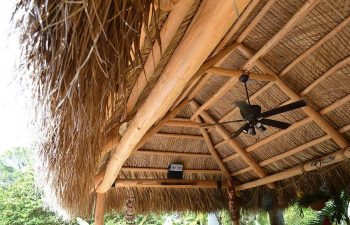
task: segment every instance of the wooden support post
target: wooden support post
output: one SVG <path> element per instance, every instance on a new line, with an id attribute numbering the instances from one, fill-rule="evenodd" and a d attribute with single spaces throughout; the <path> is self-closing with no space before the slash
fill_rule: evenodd
<path id="1" fill-rule="evenodd" d="M 104 193 L 96 193 L 96 200 L 94 220 L 94 224 L 97 225 L 103 225 L 104 223 L 104 218 L 105 202 L 106 194 Z"/>
<path id="2" fill-rule="evenodd" d="M 302 174 L 302 173 L 318 169 L 346 160 L 350 158 L 350 148 L 346 148 L 346 149 L 335 152 L 323 157 L 311 161 L 304 164 L 299 165 L 281 172 L 262 178 L 243 184 L 236 186 L 235 190 L 237 191 L 244 190 L 263 185 L 269 183 L 274 182 L 285 179 Z"/>
<path id="3" fill-rule="evenodd" d="M 320 113 L 316 111 L 310 106 L 307 106 L 302 108 L 307 115 L 312 118 L 313 122 L 314 120 L 320 128 L 332 137 L 333 140 L 342 148 L 346 148 L 350 145 L 348 141 L 331 125 L 329 123 Z M 254 64 L 258 67 L 264 72 L 272 75 L 276 77 L 276 81 L 275 82 L 278 87 L 288 96 L 294 101 L 301 100 L 301 96 L 299 95 L 292 89 L 276 74 L 258 59 Z M 238 48 L 245 56 L 249 58 L 253 56 L 254 54 L 249 48 L 241 44 Z"/>
<path id="4" fill-rule="evenodd" d="M 234 182 L 233 184 L 232 180 L 228 180 L 227 183 L 228 204 L 229 208 L 229 212 L 232 220 L 232 224 L 235 225 L 239 225 L 240 223 L 240 217 L 239 206 L 237 201 L 236 192 L 234 188 Z"/>
<path id="5" fill-rule="evenodd" d="M 283 225 L 285 224 L 284 219 L 283 213 L 283 209 L 273 209 L 268 212 L 269 216 L 270 222 L 271 225 Z"/>
<path id="6" fill-rule="evenodd" d="M 97 188 L 97 192 L 102 193 L 106 192 L 111 186 L 117 177 L 122 166 L 132 153 L 146 133 L 159 119 L 161 119 L 174 103 L 186 87 L 186 86 L 193 76 L 236 20 L 237 16 L 233 10 L 235 2 L 228 0 L 221 0 L 219 5 L 216 1 L 203 0 L 187 31 L 163 71 L 157 83 L 146 99 L 144 104 L 140 107 L 130 125 L 122 137 L 118 145 L 107 166 L 106 173 L 104 179 Z M 249 1 L 245 0 L 241 0 L 241 5 L 248 5 Z"/>

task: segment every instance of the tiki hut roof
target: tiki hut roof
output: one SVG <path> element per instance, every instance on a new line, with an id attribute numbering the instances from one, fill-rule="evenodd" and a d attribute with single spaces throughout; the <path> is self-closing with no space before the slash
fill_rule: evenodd
<path id="1" fill-rule="evenodd" d="M 135 197 L 137 212 L 155 212 L 180 210 L 210 211 L 227 207 L 224 180 L 233 179 L 243 207 L 259 210 L 263 196 L 272 194 L 278 196 L 287 204 L 295 201 L 298 192 L 311 193 L 319 190 L 320 185 L 325 184 L 332 190 L 338 190 L 348 184 L 350 176 L 348 164 L 350 135 L 350 6 L 346 0 L 268 0 L 255 0 L 223 1 L 218 4 L 210 0 L 154 1 L 105 1 L 57 2 L 33 0 L 20 3 L 27 11 L 20 26 L 24 26 L 23 41 L 38 112 L 37 124 L 41 137 L 38 147 L 42 161 L 41 173 L 63 208 L 73 215 L 90 213 L 96 191 L 100 193 L 107 191 L 107 209 L 123 210 L 126 198 Z M 214 123 L 242 119 L 234 102 L 246 99 L 245 89 L 238 77 L 244 70 L 250 71 L 252 79 L 248 83 L 252 103 L 260 105 L 264 111 L 301 99 L 306 100 L 308 106 L 272 117 L 274 119 L 291 123 L 290 127 L 282 130 L 270 127 L 265 131 L 253 136 L 243 134 L 233 139 L 229 136 L 241 126 L 240 122 L 214 126 L 209 129 L 201 127 L 201 123 Z M 167 167 L 172 163 L 182 163 L 184 167 L 184 179 L 193 182 L 183 186 L 179 184 L 161 185 L 167 177 Z"/>

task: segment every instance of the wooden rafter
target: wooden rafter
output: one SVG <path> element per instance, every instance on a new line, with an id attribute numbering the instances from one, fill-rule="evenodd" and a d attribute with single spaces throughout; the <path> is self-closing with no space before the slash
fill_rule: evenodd
<path id="1" fill-rule="evenodd" d="M 237 18 L 237 16 L 232 9 L 234 6 L 232 1 L 228 0 L 222 0 L 219 5 L 213 1 L 208 1 L 204 0 L 194 16 L 188 29 L 163 71 L 159 80 L 146 99 L 144 104 L 139 108 L 132 121 L 117 146 L 116 150 L 109 160 L 104 178 L 97 188 L 97 192 L 102 193 L 106 192 L 112 185 L 119 173 L 122 166 L 132 153 L 146 133 L 159 119 L 161 119 L 174 103 L 186 87 L 187 84 L 226 33 L 230 28 Z M 245 0 L 241 0 L 239 5 L 247 6 L 249 1 Z M 204 31 L 207 35 L 202 35 Z"/>
<path id="2" fill-rule="evenodd" d="M 285 68 L 282 71 L 279 75 L 281 77 L 282 77 L 288 73 L 291 69 L 303 60 L 309 56 L 325 43 L 332 38 L 337 34 L 350 23 L 350 15 L 349 17 L 339 24 L 331 31 L 317 42 L 311 47 L 304 52 L 295 59 Z"/>
<path id="3" fill-rule="evenodd" d="M 126 105 L 126 116 L 130 115 L 133 110 L 140 95 L 146 86 L 148 81 L 152 79 L 155 69 L 160 60 L 162 55 L 166 50 L 177 31 L 184 18 L 185 18 L 193 4 L 194 0 L 180 0 L 176 5 L 167 18 L 160 32 L 161 46 L 159 42 L 155 41 L 152 49 L 148 56 L 142 71 L 141 71 L 135 84 L 133 87 Z"/>
<path id="4" fill-rule="evenodd" d="M 304 96 L 311 92 L 312 88 L 313 89 L 323 81 L 327 79 L 330 75 L 334 74 L 336 71 L 345 66 L 349 64 L 350 62 L 350 56 L 349 56 L 342 60 L 332 67 L 326 72 L 315 80 L 306 88 L 302 91 L 301 91 L 300 95 L 303 96 Z"/>
<path id="5" fill-rule="evenodd" d="M 319 3 L 320 0 L 311 0 L 306 2 L 292 18 L 288 22 L 282 29 L 278 32 L 263 46 L 262 46 L 260 50 L 250 57 L 250 58 L 242 67 L 243 70 L 249 70 L 253 67 L 253 63 L 260 57 L 264 55 L 274 46 L 287 35 L 287 33 L 293 29 L 295 25 L 297 25 L 300 20 L 305 17 L 310 10 Z M 224 85 L 199 108 L 193 115 L 194 116 L 199 115 L 201 111 L 209 109 L 212 105 L 216 102 L 236 84 L 238 80 L 234 77 L 227 81 Z M 239 36 L 245 37 L 242 35 L 246 35 L 249 33 L 245 32 Z M 245 39 L 240 39 L 236 42 L 239 43 Z M 246 29 L 251 29 L 252 25 L 249 25 Z M 259 16 L 259 20 L 261 19 Z"/>
<path id="6" fill-rule="evenodd" d="M 275 174 L 246 183 L 235 186 L 235 190 L 238 191 L 244 190 L 278 181 L 302 174 L 302 173 L 312 171 L 327 166 L 337 163 L 350 158 L 350 148 L 346 148 L 317 159 L 299 165 Z M 115 187 L 140 187 L 138 188 L 147 187 L 172 188 L 216 188 L 220 185 L 215 181 L 201 180 L 173 180 L 163 179 L 147 180 L 136 180 L 120 179 L 115 182 Z M 223 187 L 227 187 L 224 183 L 219 186 Z"/>
<path id="7" fill-rule="evenodd" d="M 211 157 L 211 154 L 205 153 L 199 153 L 187 152 L 169 151 L 150 150 L 146 150 L 140 149 L 134 153 L 138 155 L 139 155 L 160 156 L 179 157 L 187 157 L 202 158 L 206 158 Z"/>
<path id="8" fill-rule="evenodd" d="M 172 120 L 170 120 L 164 125 L 169 126 L 182 127 L 199 128 L 200 126 L 200 124 L 195 122 L 191 121 L 188 119 L 176 120 L 179 118 L 175 118 Z"/>
<path id="9" fill-rule="evenodd" d="M 252 145 L 247 147 L 246 150 L 247 152 L 251 152 L 268 143 L 276 139 L 277 138 L 282 136 L 306 124 L 312 121 L 312 118 L 308 117 L 293 123 L 289 128 L 282 130 L 279 131 L 259 141 Z M 347 95 L 328 106 L 319 111 L 320 115 L 324 115 L 330 112 L 340 106 L 350 101 L 350 95 Z M 226 157 L 222 160 L 225 162 L 238 158 L 240 156 L 237 154 L 233 154 L 231 155 Z M 214 146 L 218 146 L 225 142 L 226 141 L 223 141 Z"/>
<path id="10" fill-rule="evenodd" d="M 275 46 L 284 37 L 299 23 L 299 21 L 305 17 L 321 0 L 308 0 L 293 16 L 283 27 L 283 28 L 276 33 L 272 38 L 251 57 L 245 65 L 245 69 L 252 68 L 254 64 L 259 58 L 263 56 Z"/>
<path id="11" fill-rule="evenodd" d="M 127 172 L 149 172 L 162 173 L 166 173 L 168 172 L 168 168 L 155 168 L 137 167 L 122 167 L 122 171 Z M 222 174 L 223 172 L 219 169 L 184 169 L 183 173 L 184 172 L 186 174 Z M 229 175 L 231 178 L 230 174 L 229 172 Z"/>
<path id="12" fill-rule="evenodd" d="M 241 147 L 235 140 L 231 139 L 231 136 L 229 132 L 221 125 L 215 125 L 217 133 L 225 139 L 227 139 L 227 143 L 231 146 L 231 148 L 239 154 L 240 154 L 244 161 L 252 168 L 253 168 L 255 173 L 260 177 L 264 177 L 268 175 L 265 172 L 251 156 L 243 149 Z M 205 111 L 202 111 L 200 115 L 206 122 L 211 123 L 216 123 L 216 122 L 210 115 L 210 114 Z M 194 100 L 192 100 L 190 104 L 193 108 L 197 109 L 201 106 Z M 274 184 L 269 184 L 270 187 L 274 187 Z"/>
<path id="13" fill-rule="evenodd" d="M 259 165 L 263 167 L 273 163 L 280 160 L 284 159 L 288 157 L 296 154 L 303 151 L 304 150 L 311 147 L 328 140 L 332 138 L 328 135 L 325 135 L 321 137 L 313 140 L 294 148 L 287 151 L 283 153 L 270 158 L 260 162 Z M 248 167 L 243 169 L 242 169 L 235 172 L 231 173 L 232 176 L 236 176 L 242 174 L 251 170 L 252 169 Z M 344 133 L 350 130 L 350 124 L 348 125 L 343 127 L 338 130 L 340 133 Z"/>
<path id="14" fill-rule="evenodd" d="M 216 181 L 204 180 L 182 180 L 160 179 L 118 179 L 115 183 L 115 188 L 122 187 L 127 187 L 148 188 L 175 188 L 179 189 L 198 188 L 212 188 L 225 187 L 225 184 L 220 184 L 220 183 Z"/>
<path id="15" fill-rule="evenodd" d="M 214 53 L 216 55 L 206 62 L 207 67 L 202 69 L 203 70 L 198 70 L 197 74 L 197 78 L 192 81 L 191 84 L 184 92 L 176 103 L 175 106 L 181 101 L 188 96 L 189 99 L 193 99 L 194 97 L 208 81 L 210 77 L 210 74 L 208 74 L 201 79 L 200 79 L 207 69 L 213 66 L 220 66 L 222 62 L 224 62 L 231 52 L 237 48 L 237 43 L 229 44 L 231 45 L 226 46 L 229 42 L 233 34 L 236 33 L 247 18 L 257 5 L 259 2 L 259 0 L 252 0 L 234 24 L 229 32 L 225 36 L 216 49 Z"/>
<path id="16" fill-rule="evenodd" d="M 205 128 L 200 128 L 200 130 L 205 140 L 208 150 L 211 154 L 213 158 L 222 171 L 226 179 L 232 180 L 229 169 L 225 166 L 221 159 L 221 158 L 217 151 L 214 147 L 211 139 Z M 195 118 L 196 122 L 200 123 L 202 122 L 200 118 L 198 116 Z M 194 112 L 196 108 L 195 105 L 191 104 L 191 107 Z"/>
<path id="17" fill-rule="evenodd" d="M 229 77 L 234 77 L 238 78 L 245 72 L 241 70 L 234 70 L 216 67 L 212 67 L 207 70 L 208 73 L 213 74 L 221 75 Z M 249 79 L 253 80 L 268 81 L 274 81 L 275 79 L 274 77 L 268 74 L 261 74 L 253 73 L 249 73 Z"/>
<path id="18" fill-rule="evenodd" d="M 165 133 L 155 133 L 157 134 L 153 134 L 158 137 L 172 138 L 185 139 L 202 140 L 204 139 L 202 135 L 198 135 L 182 134 Z"/>
<path id="19" fill-rule="evenodd" d="M 307 115 L 314 121 L 316 122 L 321 129 L 331 136 L 334 141 L 342 148 L 344 149 L 350 146 L 349 142 L 331 125 L 329 123 L 322 115 L 311 107 L 312 106 L 307 105 L 307 106 L 302 108 Z M 263 71 L 272 75 L 276 77 L 276 81 L 275 82 L 278 87 L 291 99 L 295 101 L 301 100 L 301 96 L 299 95 L 292 89 L 276 74 L 269 68 L 258 59 L 254 64 Z M 249 58 L 254 55 L 252 51 L 247 47 L 241 44 L 238 49 L 247 57 Z"/>
<path id="20" fill-rule="evenodd" d="M 286 179 L 295 176 L 302 174 L 302 173 L 322 168 L 342 161 L 350 158 L 350 148 L 346 148 L 346 149 L 335 152 L 325 156 L 300 165 L 294 167 L 272 175 L 249 182 L 244 184 L 238 185 L 235 188 L 236 191 L 240 191 L 267 184 L 268 183 Z"/>

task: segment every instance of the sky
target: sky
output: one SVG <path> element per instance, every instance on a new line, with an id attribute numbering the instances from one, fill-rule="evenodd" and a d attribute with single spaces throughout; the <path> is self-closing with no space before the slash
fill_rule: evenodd
<path id="1" fill-rule="evenodd" d="M 18 37 L 14 36 L 8 36 L 12 28 L 10 22 L 12 12 L 13 12 L 15 1 L 11 0 L 1 0 L 0 3 L 0 77 L 0 154 L 9 149 L 16 147 L 30 147 L 31 143 L 32 137 L 28 124 L 30 120 L 29 112 L 25 98 L 20 86 L 16 79 L 18 79 L 18 72 L 15 68 L 18 63 L 19 53 L 19 46 Z"/>

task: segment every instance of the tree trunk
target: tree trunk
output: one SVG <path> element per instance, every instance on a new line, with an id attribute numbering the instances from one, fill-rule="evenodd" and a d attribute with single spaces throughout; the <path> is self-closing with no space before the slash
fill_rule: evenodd
<path id="1" fill-rule="evenodd" d="M 269 211 L 269 215 L 270 223 L 272 225 L 283 225 L 285 224 L 284 220 L 283 211 L 282 209 L 276 209 Z"/>

